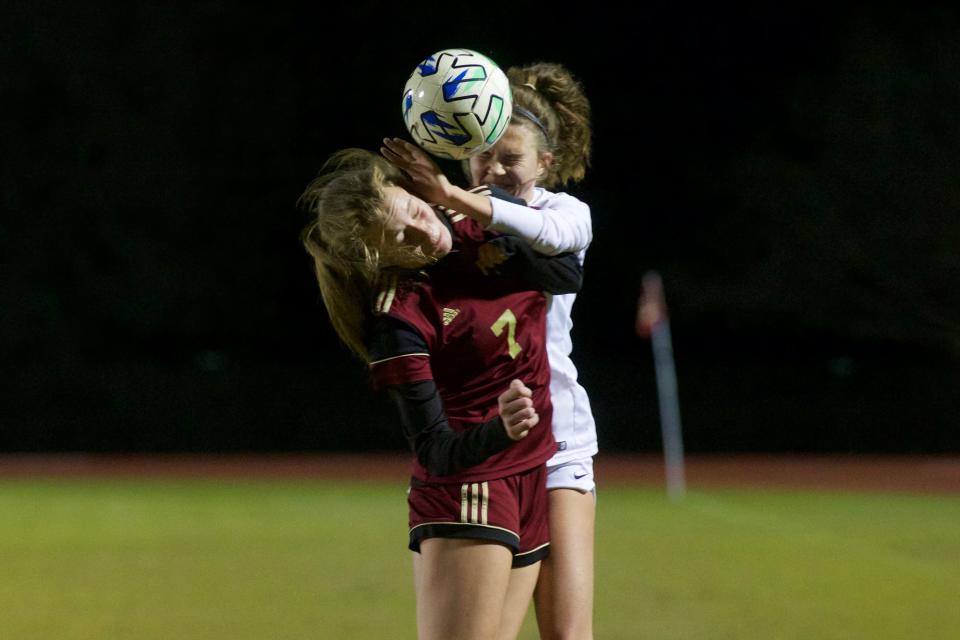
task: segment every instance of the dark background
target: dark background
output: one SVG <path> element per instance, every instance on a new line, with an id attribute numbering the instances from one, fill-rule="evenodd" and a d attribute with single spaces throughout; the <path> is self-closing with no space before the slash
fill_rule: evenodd
<path id="1" fill-rule="evenodd" d="M 540 60 L 562 62 L 582 80 L 594 108 L 595 156 L 589 179 L 571 191 L 593 206 L 595 239 L 588 255 L 586 285 L 575 310 L 574 357 L 592 399 L 603 450 L 657 450 L 660 442 L 650 345 L 632 332 L 640 279 L 651 268 L 662 273 L 670 306 L 686 445 L 689 451 L 960 452 L 960 288 L 960 44 L 957 11 L 943 7 L 706 9 L 672 3 L 642 3 L 629 15 L 608 6 L 565 14 L 544 3 L 528 10 L 517 5 L 389 4 L 388 8 L 364 0 L 319 8 L 321 3 L 242 5 L 221 2 L 5 3 L 0 12 L 0 111 L 4 128 L 0 180 L 0 451 L 200 451 L 397 449 L 404 445 L 390 407 L 367 386 L 364 366 L 337 344 L 297 236 L 307 217 L 293 205 L 329 153 L 346 146 L 376 147 L 384 135 L 403 135 L 399 98 L 405 79 L 424 56 L 447 47 L 475 48 L 505 67 Z"/>

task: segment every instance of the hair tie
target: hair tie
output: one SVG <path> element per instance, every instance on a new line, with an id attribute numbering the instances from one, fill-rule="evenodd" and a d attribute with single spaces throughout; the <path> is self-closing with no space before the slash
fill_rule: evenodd
<path id="1" fill-rule="evenodd" d="M 550 136 L 545 126 L 532 112 L 520 106 L 514 105 L 513 108 L 513 113 L 522 117 L 528 120 L 538 127 L 544 135 L 548 142 L 550 141 Z"/>

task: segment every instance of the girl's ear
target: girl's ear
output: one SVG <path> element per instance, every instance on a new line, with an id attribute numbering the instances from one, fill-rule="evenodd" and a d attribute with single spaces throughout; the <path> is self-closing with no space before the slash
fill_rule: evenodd
<path id="1" fill-rule="evenodd" d="M 536 177 L 539 180 L 546 176 L 553 161 L 553 153 L 546 151 L 539 155 L 538 166 Z"/>

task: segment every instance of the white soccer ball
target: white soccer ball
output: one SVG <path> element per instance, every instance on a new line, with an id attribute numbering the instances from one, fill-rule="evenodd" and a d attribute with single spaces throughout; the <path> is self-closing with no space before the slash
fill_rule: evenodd
<path id="1" fill-rule="evenodd" d="M 506 129 L 512 115 L 512 97 L 509 82 L 505 74 L 492 60 L 477 52 L 464 49 L 446 49 L 428 57 L 416 67 L 404 87 L 402 109 L 405 124 L 414 141 L 431 154 L 448 159 L 463 159 L 479 153 L 495 144 Z"/>

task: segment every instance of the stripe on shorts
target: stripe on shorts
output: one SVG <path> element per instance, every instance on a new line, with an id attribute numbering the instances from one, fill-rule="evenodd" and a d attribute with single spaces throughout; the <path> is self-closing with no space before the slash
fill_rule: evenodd
<path id="1" fill-rule="evenodd" d="M 488 521 L 489 493 L 489 485 L 487 481 L 480 483 L 464 483 L 461 487 L 461 522 L 486 525 Z"/>
<path id="2" fill-rule="evenodd" d="M 489 489 L 488 482 L 484 481 L 482 484 L 483 495 L 482 499 L 481 514 L 481 524 L 487 524 L 488 520 L 487 515 L 488 517 Z"/>

